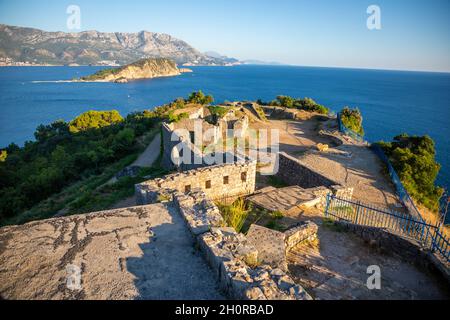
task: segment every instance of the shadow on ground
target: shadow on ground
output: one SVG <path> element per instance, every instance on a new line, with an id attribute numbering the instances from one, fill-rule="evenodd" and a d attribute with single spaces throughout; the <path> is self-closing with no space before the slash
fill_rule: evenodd
<path id="1" fill-rule="evenodd" d="M 318 240 L 301 244 L 288 254 L 288 259 L 290 272 L 294 279 L 304 286 L 306 290 L 316 298 L 326 300 L 368 300 L 379 299 L 384 300 L 409 299 L 450 299 L 450 292 L 446 281 L 439 276 L 431 273 L 425 269 L 417 267 L 399 257 L 384 253 L 368 245 L 360 238 L 350 232 L 346 232 L 333 225 L 323 222 L 322 218 L 318 215 L 307 214 L 299 217 L 299 220 L 312 220 L 319 225 Z M 367 285 L 367 279 L 371 274 L 367 274 L 367 268 L 373 265 L 379 266 L 381 271 L 381 289 L 368 290 Z"/>
<path id="2" fill-rule="evenodd" d="M 137 300 L 160 300 L 164 299 L 175 300 L 216 300 L 225 298 L 217 287 L 217 282 L 212 271 L 206 263 L 200 252 L 195 248 L 193 240 L 184 222 L 174 208 L 169 208 L 169 213 L 172 218 L 172 223 L 164 223 L 150 228 L 152 235 L 148 243 L 140 244 L 142 252 L 142 257 L 127 258 L 126 265 L 128 271 L 136 277 L 134 282 L 139 294 Z"/>

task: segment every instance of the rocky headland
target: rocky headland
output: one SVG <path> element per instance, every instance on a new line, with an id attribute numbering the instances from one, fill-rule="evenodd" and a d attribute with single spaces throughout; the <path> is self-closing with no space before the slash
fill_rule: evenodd
<path id="1" fill-rule="evenodd" d="M 178 68 L 176 63 L 170 59 L 160 58 L 149 58 L 140 60 L 131 64 L 116 68 L 107 69 L 101 70 L 92 75 L 80 78 L 74 81 L 99 82 L 108 82 L 125 83 L 129 81 L 143 79 L 149 79 L 161 77 L 177 76 L 185 72 L 192 72 L 192 70 L 184 68 L 180 69 Z"/>

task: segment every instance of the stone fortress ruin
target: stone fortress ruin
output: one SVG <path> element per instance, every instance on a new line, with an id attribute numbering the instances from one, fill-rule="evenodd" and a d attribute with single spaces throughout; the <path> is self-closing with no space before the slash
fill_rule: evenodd
<path id="1" fill-rule="evenodd" d="M 0 298 L 51 299 L 218 299 L 224 298 L 254 300 L 278 299 L 293 300 L 307 300 L 330 297 L 330 291 L 338 296 L 340 289 L 333 288 L 338 282 L 346 283 L 341 275 L 322 270 L 319 264 L 328 258 L 320 255 L 310 262 L 308 247 L 320 241 L 320 237 L 327 233 L 322 226 L 322 218 L 314 219 L 307 215 L 302 219 L 295 219 L 308 209 L 323 213 L 329 194 L 350 201 L 359 190 L 332 175 L 325 174 L 304 158 L 282 151 L 276 153 L 277 169 L 273 177 L 284 182 L 282 186 L 258 186 L 261 171 L 259 159 L 225 150 L 221 153 L 210 152 L 207 146 L 245 137 L 255 118 L 261 120 L 255 105 L 250 103 L 230 103 L 228 112 L 218 116 L 201 105 L 174 111 L 175 116 L 187 113 L 181 120 L 162 124 L 161 133 L 161 166 L 172 173 L 162 177 L 151 179 L 135 185 L 135 206 L 69 217 L 62 217 L 2 228 L 0 235 L 0 260 L 4 269 L 0 275 Z M 238 232 L 231 227 L 221 211 L 221 203 L 242 199 L 259 213 L 281 214 L 290 221 L 284 229 L 270 228 L 265 224 L 253 221 L 245 232 Z M 351 230 L 368 242 L 396 253 L 422 256 L 426 255 L 421 248 L 382 229 L 376 230 L 343 222 L 344 228 Z M 325 277 L 313 291 L 307 286 L 312 282 L 305 282 L 291 266 L 293 257 L 308 261 L 299 267 L 302 275 L 318 268 L 320 276 Z M 65 287 L 66 265 L 79 265 L 82 289 L 74 291 Z M 338 145 L 347 143 L 339 135 L 326 132 L 327 139 Z M 326 154 L 347 159 L 350 152 L 337 150 Z M 337 264 L 350 268 L 356 264 L 354 256 L 351 261 Z M 28 258 L 26 268 L 21 268 L 23 256 Z M 277 109 L 278 115 L 286 118 L 290 116 Z M 196 134 L 201 136 L 201 142 L 196 141 Z M 327 254 L 321 247 L 319 254 Z"/>
<path id="2" fill-rule="evenodd" d="M 267 202 L 261 199 L 270 199 L 278 189 L 270 188 L 256 191 L 257 160 L 242 156 L 224 153 L 223 156 L 233 160 L 229 163 L 208 165 L 203 164 L 191 166 L 173 162 L 174 151 L 180 143 L 188 146 L 187 150 L 199 153 L 201 158 L 205 157 L 194 144 L 195 133 L 203 135 L 204 131 L 195 132 L 194 123 L 205 123 L 203 109 L 199 109 L 191 114 L 190 118 L 174 124 L 163 124 L 163 163 L 166 168 L 177 168 L 179 172 L 135 185 L 136 197 L 138 205 L 147 205 L 162 202 L 174 203 L 183 217 L 194 238 L 215 274 L 221 287 L 228 296 L 235 299 L 311 299 L 310 295 L 287 275 L 286 254 L 300 242 L 315 239 L 317 232 L 317 225 L 310 221 L 295 224 L 284 232 L 275 231 L 262 226 L 252 225 L 246 235 L 236 232 L 233 228 L 227 227 L 214 201 L 232 198 L 245 197 L 255 205 L 269 211 L 277 211 L 281 197 Z M 296 199 L 284 212 L 304 206 L 323 206 L 328 193 L 351 198 L 353 190 L 327 178 L 284 153 L 278 154 L 279 166 L 277 175 L 289 182 L 291 186 L 278 192 L 293 194 Z M 213 132 L 210 142 L 215 143 L 224 138 L 225 130 L 232 130 L 242 137 L 248 126 L 248 117 L 244 116 L 238 119 L 231 109 L 215 126 L 208 124 L 204 127 Z M 180 134 L 179 129 L 185 130 Z"/>
<path id="3" fill-rule="evenodd" d="M 175 111 L 175 116 L 185 113 L 189 115 L 188 117 L 176 122 L 162 124 L 162 143 L 164 147 L 162 159 L 162 166 L 167 169 L 171 170 L 173 169 L 188 170 L 208 165 L 205 160 L 205 147 L 223 142 L 230 138 L 241 138 L 245 136 L 249 125 L 249 118 L 239 110 L 231 109 L 225 114 L 219 117 L 210 113 L 208 109 L 202 106 L 198 106 Z"/>

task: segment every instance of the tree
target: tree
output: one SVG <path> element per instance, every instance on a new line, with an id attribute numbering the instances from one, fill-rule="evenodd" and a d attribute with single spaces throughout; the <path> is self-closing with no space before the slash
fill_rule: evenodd
<path id="1" fill-rule="evenodd" d="M 200 90 L 196 92 L 192 92 L 189 96 L 187 101 L 190 103 L 192 103 L 206 105 L 210 104 L 214 102 L 214 98 L 210 95 L 205 96 L 203 92 Z"/>
<path id="2" fill-rule="evenodd" d="M 277 96 L 277 101 L 278 101 L 280 106 L 287 108 L 293 108 L 294 106 L 294 98 L 290 97 L 291 96 L 287 96 L 279 95 L 281 96 Z"/>
<path id="3" fill-rule="evenodd" d="M 135 133 L 133 129 L 129 128 L 125 128 L 117 133 L 115 137 L 114 151 L 119 152 L 123 152 L 127 151 L 132 148 L 134 140 L 135 140 Z"/>
<path id="4" fill-rule="evenodd" d="M 172 103 L 172 107 L 175 109 L 180 109 L 185 107 L 185 100 L 182 98 L 178 98 Z"/>
<path id="5" fill-rule="evenodd" d="M 34 134 L 36 140 L 42 142 L 43 142 L 53 137 L 58 136 L 62 136 L 69 133 L 69 127 L 67 123 L 63 120 L 58 120 L 48 125 L 42 125 L 42 124 L 38 126 Z"/>
<path id="6" fill-rule="evenodd" d="M 70 122 L 69 127 L 71 133 L 77 133 L 81 131 L 85 131 L 89 129 L 105 127 L 110 125 L 119 123 L 124 121 L 124 120 L 117 110 L 105 111 L 93 111 L 91 110 L 80 115 Z"/>
<path id="7" fill-rule="evenodd" d="M 384 151 L 389 158 L 403 185 L 411 196 L 431 210 L 437 211 L 439 207 L 439 199 L 443 193 L 443 189 L 435 185 L 436 178 L 440 170 L 440 166 L 435 160 L 435 145 L 433 140 L 428 136 L 410 136 L 406 134 L 395 136 L 391 143 L 379 142 L 377 143 Z"/>
<path id="8" fill-rule="evenodd" d="M 362 136 L 364 135 L 364 130 L 362 124 L 363 119 L 361 113 L 358 108 L 356 108 L 352 109 L 346 106 L 341 112 L 340 114 L 342 123 L 348 128 Z"/>

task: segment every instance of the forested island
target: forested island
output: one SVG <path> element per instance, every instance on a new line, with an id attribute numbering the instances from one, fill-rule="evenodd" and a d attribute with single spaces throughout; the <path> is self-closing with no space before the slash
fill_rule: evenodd
<path id="1" fill-rule="evenodd" d="M 91 75 L 83 77 L 74 81 L 101 82 L 108 82 L 125 83 L 132 80 L 147 79 L 162 77 L 176 76 L 181 74 L 183 72 L 191 72 L 191 70 L 185 68 L 179 69 L 174 61 L 163 58 L 151 58 L 147 59 L 143 59 L 133 63 L 117 68 L 110 68 L 101 70 Z"/>

